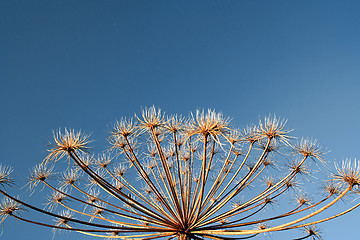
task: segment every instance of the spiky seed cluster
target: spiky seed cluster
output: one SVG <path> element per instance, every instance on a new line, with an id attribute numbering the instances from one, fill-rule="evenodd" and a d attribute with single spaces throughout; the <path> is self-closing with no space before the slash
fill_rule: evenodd
<path id="1" fill-rule="evenodd" d="M 163 126 L 164 122 L 165 116 L 161 111 L 161 109 L 157 109 L 153 106 L 149 108 L 145 108 L 142 112 L 142 114 L 141 118 L 137 117 L 138 120 L 141 127 L 146 130 L 148 129 L 153 130 L 161 126 Z"/>
<path id="2" fill-rule="evenodd" d="M 44 182 L 52 176 L 55 174 L 53 172 L 54 166 L 50 166 L 41 164 L 36 166 L 35 166 L 33 170 L 30 174 L 28 185 L 30 190 L 34 190 L 39 184 L 40 183 Z"/>
<path id="3" fill-rule="evenodd" d="M 0 185 L 4 187 L 6 185 L 11 185 L 13 184 L 13 180 L 12 179 L 9 175 L 12 173 L 13 169 L 9 167 L 4 166 L 0 164 Z"/>
<path id="4" fill-rule="evenodd" d="M 116 122 L 114 127 L 111 133 L 113 137 L 116 136 L 120 136 L 127 137 L 136 133 L 138 129 L 136 125 L 134 123 L 132 118 L 129 119 L 123 118 L 121 120 Z"/>
<path id="5" fill-rule="evenodd" d="M 82 132 L 75 132 L 75 131 L 71 129 L 69 130 L 65 128 L 63 133 L 60 129 L 56 132 L 53 132 L 54 144 L 49 145 L 52 147 L 48 150 L 50 152 L 45 160 L 45 161 L 56 160 L 61 158 L 67 154 L 76 151 L 79 153 L 87 153 L 89 149 L 88 143 L 89 144 L 90 143 L 89 138 L 90 135 L 83 134 Z"/>
<path id="6" fill-rule="evenodd" d="M 274 115 L 273 116 L 269 115 L 268 117 L 265 117 L 264 122 L 260 120 L 259 125 L 257 130 L 259 135 L 262 136 L 266 137 L 270 139 L 280 140 L 282 142 L 286 144 L 288 144 L 290 139 L 289 135 L 288 135 L 291 130 L 285 130 L 285 128 L 286 120 L 282 120 Z"/>
<path id="7" fill-rule="evenodd" d="M 250 142 L 248 143 L 253 144 L 262 138 L 260 134 L 259 133 L 257 126 L 253 125 L 252 125 L 243 129 L 242 134 L 242 139 L 240 139 L 244 142 Z"/>
<path id="8" fill-rule="evenodd" d="M 314 158 L 322 162 L 323 162 L 322 155 L 324 155 L 324 152 L 322 148 L 317 142 L 318 141 L 313 139 L 307 138 L 302 138 L 299 143 L 295 144 L 293 147 L 294 154 L 299 154 L 304 156 L 305 157 L 309 157 Z"/>
<path id="9" fill-rule="evenodd" d="M 360 183 L 360 164 L 346 162 L 336 167 L 337 173 L 325 184 L 326 195 L 323 199 L 310 201 L 305 194 L 297 194 L 295 206 L 288 209 L 282 206 L 281 197 L 288 197 L 287 191 L 291 189 L 296 193 L 299 189 L 297 176 L 310 174 L 310 168 L 306 159 L 322 162 L 323 151 L 316 141 L 309 139 L 301 139 L 299 143 L 292 145 L 289 130 L 285 129 L 285 121 L 273 116 L 267 117 L 257 125 L 252 125 L 241 132 L 231 127 L 229 119 L 213 110 L 197 111 L 188 118 L 175 115 L 168 117 L 159 109 L 152 107 L 143 109 L 141 116 L 134 119 L 123 118 L 115 124 L 109 139 L 111 146 L 109 152 L 116 151 L 115 158 L 111 153 L 101 154 L 96 158 L 88 153 L 89 147 L 89 136 L 73 130 L 66 130 L 54 133 L 54 141 L 43 164 L 35 167 L 30 177 L 29 185 L 32 190 L 40 183 L 52 191 L 45 210 L 30 205 L 10 196 L 5 189 L 12 181 L 9 177 L 11 169 L 0 166 L 0 193 L 9 198 L 0 204 L 0 223 L 8 216 L 57 229 L 65 229 L 100 238 L 139 239 L 215 239 L 219 240 L 251 238 L 263 233 L 306 227 L 306 235 L 297 239 L 320 238 L 313 224 L 341 216 L 352 208 L 334 216 L 316 221 L 311 218 L 322 212 L 345 196 L 347 192 L 360 193 L 359 189 L 355 187 Z M 56 218 L 54 225 L 39 221 L 29 220 L 16 213 L 22 206 Z M 53 168 L 49 166 L 49 160 L 58 160 L 66 155 L 75 166 L 67 164 L 67 170 L 63 171 L 58 184 L 52 184 Z M 280 210 L 272 213 L 259 214 L 270 205 L 274 205 L 279 202 Z M 56 208 L 61 208 L 59 215 L 51 212 Z M 334 200 L 327 200 L 335 194 Z M 284 159 L 288 162 L 284 169 Z M 79 181 L 81 175 L 87 176 Z M 303 155 L 300 159 L 294 155 Z"/>
<path id="10" fill-rule="evenodd" d="M 2 222 L 9 216 L 13 216 L 17 211 L 21 210 L 20 206 L 21 206 L 20 204 L 8 198 L 4 198 L 0 204 L 0 223 L 4 223 Z"/>
<path id="11" fill-rule="evenodd" d="M 48 204 L 47 202 L 46 207 L 51 211 L 52 211 L 57 208 L 58 205 L 64 203 L 67 199 L 66 200 L 66 195 L 62 193 L 54 191 L 48 198 Z"/>
<path id="12" fill-rule="evenodd" d="M 301 195 L 297 195 L 296 198 L 296 202 L 297 202 L 301 205 L 309 205 L 311 201 L 308 196 L 307 196 L 303 194 L 299 194 Z"/>
<path id="13" fill-rule="evenodd" d="M 359 161 L 355 161 L 353 162 L 347 159 L 348 160 L 343 161 L 341 165 L 342 166 L 337 165 L 335 166 L 337 171 L 337 173 L 333 175 L 334 180 L 340 185 L 347 184 L 352 187 L 357 186 L 360 184 L 360 163 Z"/>
<path id="14" fill-rule="evenodd" d="M 168 117 L 165 123 L 164 127 L 170 131 L 170 132 L 175 133 L 176 133 L 183 130 L 185 127 L 185 118 L 181 116 L 174 115 L 169 117 Z"/>
<path id="15" fill-rule="evenodd" d="M 222 114 L 221 113 L 217 113 L 213 110 L 208 110 L 206 113 L 203 109 L 202 111 L 198 110 L 197 110 L 195 116 L 192 116 L 190 123 L 190 127 L 192 134 L 200 134 L 205 136 L 209 136 L 210 135 L 214 137 L 226 133 L 230 128 L 229 129 L 229 124 L 230 120 L 228 118 L 224 118 Z"/>
<path id="16" fill-rule="evenodd" d="M 70 185 L 70 186 L 74 184 L 78 181 L 79 181 L 81 174 L 81 172 L 77 170 L 73 169 L 68 169 L 68 170 L 62 173 L 62 179 L 60 183 L 60 189 L 64 189 L 68 186 Z"/>
<path id="17" fill-rule="evenodd" d="M 317 239 L 320 240 L 324 239 L 321 236 L 322 231 L 318 227 L 314 225 L 312 225 L 304 227 L 303 231 L 308 237 L 313 239 L 313 240 Z"/>
<path id="18" fill-rule="evenodd" d="M 55 221 L 56 225 L 56 226 L 65 227 L 69 227 L 69 223 L 71 223 L 72 222 L 68 220 L 74 218 L 74 213 L 69 210 L 64 210 L 59 213 L 59 214 L 62 217 L 58 217 Z M 65 218 L 60 218 L 63 217 Z"/>

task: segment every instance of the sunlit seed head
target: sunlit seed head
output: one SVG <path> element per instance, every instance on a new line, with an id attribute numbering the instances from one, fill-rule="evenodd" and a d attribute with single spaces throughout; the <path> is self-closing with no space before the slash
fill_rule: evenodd
<path id="1" fill-rule="evenodd" d="M 285 186 L 289 189 L 296 190 L 300 190 L 300 184 L 294 179 L 290 179 L 290 180 L 285 182 Z"/>
<path id="2" fill-rule="evenodd" d="M 103 215 L 105 212 L 104 207 L 106 207 L 102 204 L 98 204 L 97 207 L 93 207 L 91 211 L 93 215 Z"/>
<path id="3" fill-rule="evenodd" d="M 145 186 L 144 188 L 143 186 L 143 190 L 146 194 L 150 195 L 152 192 L 151 188 L 149 186 Z"/>
<path id="4" fill-rule="evenodd" d="M 21 205 L 13 200 L 8 198 L 4 198 L 0 204 L 0 223 L 4 223 L 2 222 L 9 216 L 10 216 L 14 215 L 14 213 L 22 209 L 20 207 Z"/>
<path id="5" fill-rule="evenodd" d="M 266 167 L 271 167 L 276 169 L 277 168 L 279 167 L 276 165 L 274 160 L 273 160 L 269 157 L 268 157 L 263 161 L 263 165 Z"/>
<path id="6" fill-rule="evenodd" d="M 51 211 L 52 211 L 57 208 L 58 205 L 63 203 L 68 200 L 65 195 L 59 192 L 54 192 L 49 196 L 48 197 L 48 204 L 47 202 L 46 207 Z"/>
<path id="7" fill-rule="evenodd" d="M 255 165 L 255 163 L 253 162 L 249 162 L 245 164 L 247 165 L 246 166 L 249 172 L 250 172 L 254 169 Z"/>
<path id="8" fill-rule="evenodd" d="M 34 190 L 38 185 L 39 183 L 44 182 L 55 174 L 53 171 L 54 166 L 49 166 L 42 164 L 41 164 L 34 167 L 30 174 L 29 179 L 28 185 L 30 190 Z"/>
<path id="9" fill-rule="evenodd" d="M 125 138 L 129 136 L 137 133 L 138 128 L 133 121 L 133 119 L 131 118 L 129 119 L 125 118 L 121 118 L 121 120 L 116 122 L 111 133 L 111 137 L 120 136 L 125 137 Z"/>
<path id="10" fill-rule="evenodd" d="M 278 202 L 274 201 L 276 200 L 270 197 L 268 197 L 264 199 L 264 203 L 267 205 L 273 205 L 277 203 Z"/>
<path id="11" fill-rule="evenodd" d="M 349 184 L 351 188 L 352 187 L 360 185 L 360 162 L 356 160 L 352 161 L 348 160 L 343 161 L 341 165 L 342 166 L 340 166 L 336 164 L 335 166 L 337 173 L 332 175 L 334 176 L 333 177 L 334 181 L 338 183 L 338 185 Z"/>
<path id="12" fill-rule="evenodd" d="M 237 149 L 236 147 L 232 149 L 232 151 L 235 156 L 239 156 L 243 155 L 243 153 L 242 149 L 238 148 Z"/>
<path id="13" fill-rule="evenodd" d="M 275 183 L 275 179 L 273 177 L 269 176 L 268 176 L 264 178 L 264 182 L 265 184 L 268 188 L 274 185 Z"/>
<path id="14" fill-rule="evenodd" d="M 208 109 L 210 110 L 206 111 L 208 112 L 197 110 L 195 116 L 192 115 L 189 125 L 193 134 L 200 134 L 204 136 L 208 136 L 210 135 L 214 137 L 226 134 L 230 128 L 229 126 L 230 120 L 229 118 L 224 118 L 222 114 L 223 113 L 217 113 L 213 110 Z"/>
<path id="15" fill-rule="evenodd" d="M 180 115 L 173 115 L 169 117 L 168 117 L 164 125 L 164 127 L 173 133 L 176 133 L 183 130 L 185 128 L 184 123 L 185 125 L 185 118 Z"/>
<path id="16" fill-rule="evenodd" d="M 319 161 L 324 162 L 322 156 L 323 155 L 325 154 L 323 148 L 317 142 L 317 140 L 306 138 L 307 139 L 302 138 L 298 143 L 293 146 L 293 153 L 296 154 L 302 155 L 305 157 L 310 157 L 314 159 L 321 160 Z"/>
<path id="17" fill-rule="evenodd" d="M 12 173 L 13 169 L 9 167 L 3 166 L 1 163 L 0 166 L 0 185 L 4 187 L 6 185 L 12 185 L 14 182 L 12 178 L 9 175 Z"/>
<path id="18" fill-rule="evenodd" d="M 327 193 L 332 195 L 336 195 L 340 194 L 341 191 L 338 186 L 335 185 L 333 181 L 328 181 L 323 185 L 322 189 Z"/>
<path id="19" fill-rule="evenodd" d="M 157 109 L 153 106 L 149 108 L 145 107 L 142 111 L 141 119 L 140 117 L 137 117 L 138 122 L 139 120 L 139 125 L 142 129 L 149 130 L 154 130 L 159 127 L 163 126 L 163 125 L 165 121 L 164 119 L 165 117 L 161 110 L 162 109 Z"/>
<path id="20" fill-rule="evenodd" d="M 261 135 L 260 137 L 258 129 L 254 124 L 243 129 L 242 134 L 241 142 L 247 142 L 251 144 L 255 144 L 254 143 L 261 139 Z"/>
<path id="21" fill-rule="evenodd" d="M 256 229 L 260 230 L 264 230 L 270 227 L 269 226 L 269 225 L 265 223 L 261 223 L 257 225 L 256 228 Z"/>
<path id="22" fill-rule="evenodd" d="M 94 204 L 96 203 L 100 193 L 101 192 L 97 189 L 90 189 L 88 192 L 88 194 L 86 200 L 89 203 Z"/>
<path id="23" fill-rule="evenodd" d="M 240 131 L 237 129 L 231 129 L 233 130 L 229 130 L 227 134 L 223 136 L 231 143 L 229 144 L 232 144 L 233 145 L 238 142 L 241 141 L 241 135 L 242 135 Z"/>
<path id="24" fill-rule="evenodd" d="M 69 223 L 70 223 L 70 219 L 74 219 L 74 213 L 68 210 L 63 210 L 58 214 L 61 216 L 65 218 L 63 218 L 59 217 L 54 220 L 56 224 L 56 226 L 67 227 L 68 227 Z"/>
<path id="25" fill-rule="evenodd" d="M 268 153 L 274 152 L 278 152 L 277 151 L 280 147 L 281 146 L 277 145 L 273 142 L 271 142 L 268 146 L 268 144 L 267 140 L 263 139 L 259 139 L 261 140 L 257 141 L 259 149 Z"/>
<path id="26" fill-rule="evenodd" d="M 300 194 L 296 196 L 295 200 L 298 204 L 303 205 L 310 205 L 311 201 L 309 197 L 306 195 L 304 194 Z"/>
<path id="27" fill-rule="evenodd" d="M 314 225 L 309 225 L 311 226 L 305 226 L 303 230 L 304 234 L 307 234 L 308 237 L 312 237 L 313 240 L 318 239 L 318 240 L 322 240 L 323 239 L 320 234 L 322 233 L 321 229 Z"/>
<path id="28" fill-rule="evenodd" d="M 233 209 L 237 209 L 240 208 L 241 204 L 242 206 L 242 201 L 238 200 L 234 201 L 233 201 L 231 205 L 231 206 Z"/>
<path id="29" fill-rule="evenodd" d="M 47 151 L 50 152 L 46 158 L 45 157 L 45 162 L 53 160 L 57 160 L 68 154 L 72 152 L 83 153 L 88 153 L 90 149 L 89 144 L 91 142 L 89 139 L 90 135 L 84 135 L 81 131 L 77 132 L 71 129 L 69 130 L 65 128 L 63 133 L 60 129 L 56 132 L 53 132 L 54 143 L 50 144 L 50 149 Z"/>
<path id="30" fill-rule="evenodd" d="M 109 138 L 108 139 L 108 140 L 110 144 L 111 145 L 109 150 L 112 151 L 116 151 L 122 153 L 126 147 L 127 145 L 127 143 L 125 139 L 122 135 L 115 135 Z"/>
<path id="31" fill-rule="evenodd" d="M 309 175 L 310 171 L 309 167 L 303 163 L 297 161 L 293 161 L 285 166 L 289 167 L 288 168 L 296 174 L 305 175 Z"/>
<path id="32" fill-rule="evenodd" d="M 113 158 L 110 154 L 106 153 L 103 153 L 102 155 L 101 153 L 95 161 L 95 163 L 98 167 L 103 168 L 107 168 L 111 163 L 114 158 L 114 156 Z"/>
<path id="33" fill-rule="evenodd" d="M 113 168 L 113 172 L 115 175 L 116 176 L 123 177 L 126 172 L 128 169 L 128 168 L 125 164 L 121 163 L 119 164 Z"/>
<path id="34" fill-rule="evenodd" d="M 82 165 L 84 168 L 88 168 L 94 165 L 95 163 L 95 159 L 93 155 L 92 154 L 88 154 L 84 153 L 86 154 L 80 154 L 78 155 L 81 160 Z M 76 165 L 74 169 L 76 171 L 82 171 L 82 168 L 80 166 Z"/>
<path id="35" fill-rule="evenodd" d="M 78 171 L 75 169 L 70 169 L 62 173 L 60 188 L 61 189 L 63 189 L 70 185 L 70 186 L 74 184 L 79 181 L 80 177 L 82 173 L 83 172 Z"/>
<path id="36" fill-rule="evenodd" d="M 290 130 L 284 130 L 286 122 L 286 120 L 282 120 L 274 115 L 273 116 L 269 115 L 268 117 L 265 117 L 264 121 L 259 120 L 259 125 L 257 130 L 259 135 L 263 137 L 267 137 L 269 139 L 279 140 L 285 144 L 289 144 L 289 140 L 292 138 L 287 134 L 292 131 Z"/>
<path id="37" fill-rule="evenodd" d="M 155 144 L 153 143 L 152 143 L 147 146 L 148 148 L 148 152 L 149 156 L 154 157 L 157 155 L 157 149 Z"/>

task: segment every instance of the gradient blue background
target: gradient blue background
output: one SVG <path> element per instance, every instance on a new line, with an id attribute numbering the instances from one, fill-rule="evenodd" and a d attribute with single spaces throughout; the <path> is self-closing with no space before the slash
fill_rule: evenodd
<path id="1" fill-rule="evenodd" d="M 30 168 L 41 161 L 46 156 L 46 146 L 51 138 L 51 130 L 66 127 L 78 129 L 93 133 L 95 151 L 102 151 L 107 145 L 105 139 L 112 124 L 123 116 L 131 116 L 142 107 L 156 105 L 168 113 L 180 113 L 185 115 L 199 108 L 213 108 L 224 113 L 242 126 L 256 121 L 261 117 L 273 112 L 288 119 L 288 128 L 295 128 L 294 135 L 315 137 L 331 151 L 326 157 L 330 164 L 349 158 L 359 157 L 360 109 L 359 91 L 360 87 L 360 3 L 356 1 L 131 1 L 105 1 L 1 0 L 0 5 L 0 161 L 15 168 L 14 176 L 19 182 L 16 187 L 20 187 Z M 337 220 L 321 225 L 324 240 L 346 239 L 360 239 L 358 233 L 360 214 L 359 210 Z M 7 219 L 0 239 L 13 240 L 17 239 L 40 240 L 53 238 L 50 230 Z M 288 239 L 299 235 L 299 231 L 269 235 L 274 239 Z M 71 234 L 57 234 L 54 239 L 87 239 L 75 233 Z"/>

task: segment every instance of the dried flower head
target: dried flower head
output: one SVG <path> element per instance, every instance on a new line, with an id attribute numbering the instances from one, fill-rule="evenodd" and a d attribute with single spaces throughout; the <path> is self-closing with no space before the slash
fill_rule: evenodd
<path id="1" fill-rule="evenodd" d="M 205 136 L 211 135 L 211 136 L 215 137 L 219 135 L 225 134 L 230 128 L 229 127 L 230 119 L 226 118 L 223 117 L 222 113 L 217 113 L 213 110 L 208 110 L 206 113 L 203 109 L 202 111 L 198 110 L 197 109 L 195 116 L 196 117 L 192 116 L 192 118 L 189 124 L 192 131 L 192 134 L 201 134 Z"/>
<path id="2" fill-rule="evenodd" d="M 165 123 L 164 127 L 170 131 L 170 132 L 175 133 L 176 133 L 183 130 L 184 129 L 185 119 L 185 118 L 180 115 L 173 115 L 169 117 L 168 117 Z"/>
<path id="3" fill-rule="evenodd" d="M 82 172 L 72 169 L 70 169 L 62 173 L 62 180 L 60 184 L 60 189 L 63 189 L 67 187 L 67 186 L 71 186 L 77 182 L 78 180 L 79 182 L 80 177 L 82 173 Z"/>
<path id="4" fill-rule="evenodd" d="M 306 138 L 307 139 L 302 138 L 299 143 L 295 144 L 293 147 L 294 154 L 299 154 L 304 156 L 305 157 L 310 157 L 314 159 L 316 159 L 322 162 L 323 162 L 322 154 L 323 155 L 324 155 L 324 151 L 321 146 L 317 143 L 317 140 Z"/>
<path id="5" fill-rule="evenodd" d="M 323 239 L 320 234 L 322 233 L 320 229 L 319 227 L 318 229 L 318 227 L 314 225 L 312 225 L 304 227 L 303 231 L 306 236 L 298 239 L 302 239 L 309 238 L 314 240 L 316 239 L 321 240 Z"/>
<path id="6" fill-rule="evenodd" d="M 49 166 L 41 164 L 34 167 L 32 172 L 30 173 L 28 185 L 30 190 L 35 190 L 39 183 L 44 182 L 52 176 L 55 174 L 53 172 L 54 166 Z"/>
<path id="7" fill-rule="evenodd" d="M 44 161 L 46 162 L 52 160 L 57 160 L 61 158 L 67 154 L 73 152 L 84 153 L 88 153 L 89 149 L 89 143 L 90 143 L 89 139 L 90 135 L 84 135 L 81 131 L 77 132 L 71 129 L 69 131 L 66 127 L 62 133 L 60 129 L 56 132 L 53 132 L 54 143 L 50 145 L 51 148 L 47 151 L 50 152 Z"/>
<path id="8" fill-rule="evenodd" d="M 289 140 L 292 138 L 287 134 L 292 131 L 290 130 L 284 130 L 286 122 L 288 122 L 286 120 L 282 120 L 274 115 L 273 116 L 269 115 L 268 117 L 265 117 L 264 121 L 259 120 L 258 133 L 261 136 L 266 137 L 269 139 L 279 140 L 285 144 L 289 144 Z"/>
<path id="9" fill-rule="evenodd" d="M 138 120 L 141 128 L 150 130 L 154 130 L 159 127 L 162 126 L 163 126 L 165 117 L 163 113 L 162 114 L 161 109 L 157 109 L 153 106 L 149 108 L 144 108 L 144 110 L 142 112 L 142 118 L 137 117 Z"/>
<path id="10" fill-rule="evenodd" d="M 347 159 L 348 160 L 343 161 L 341 165 L 342 166 L 336 165 L 335 166 L 337 173 L 333 174 L 333 178 L 335 182 L 336 182 L 340 185 L 347 184 L 351 187 L 358 186 L 360 183 L 360 162 L 355 160 L 356 161 L 351 161 Z"/>
<path id="11" fill-rule="evenodd" d="M 55 219 L 56 226 L 65 227 L 69 227 L 70 221 L 72 219 L 74 219 L 74 213 L 69 210 L 64 210 L 62 211 L 58 214 L 64 218 L 59 217 Z"/>
<path id="12" fill-rule="evenodd" d="M 12 173 L 13 169 L 9 167 L 4 166 L 0 164 L 0 185 L 4 187 L 6 185 L 12 185 L 14 181 L 12 179 L 9 175 Z"/>
<path id="13" fill-rule="evenodd" d="M 51 211 L 52 211 L 57 208 L 58 205 L 64 203 L 64 202 L 69 199 L 66 199 L 66 195 L 60 192 L 54 191 L 48 198 L 48 204 L 47 202 L 46 207 Z"/>
<path id="14" fill-rule="evenodd" d="M 121 120 L 116 122 L 111 133 L 111 137 L 118 136 L 127 137 L 136 133 L 138 129 L 132 118 L 129 119 L 123 118 Z"/>
<path id="15" fill-rule="evenodd" d="M 0 204 L 0 223 L 3 223 L 5 219 L 9 216 L 13 216 L 17 211 L 21 210 L 20 205 L 20 204 L 16 202 L 11 199 L 7 198 L 4 198 Z"/>

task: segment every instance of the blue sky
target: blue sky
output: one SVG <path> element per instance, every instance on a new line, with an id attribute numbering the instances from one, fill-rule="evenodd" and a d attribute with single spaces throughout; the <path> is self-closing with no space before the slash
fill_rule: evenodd
<path id="1" fill-rule="evenodd" d="M 13 167 L 16 180 L 23 181 L 30 169 L 44 158 L 47 145 L 54 129 L 69 127 L 93 133 L 95 151 L 102 151 L 107 144 L 105 139 L 112 124 L 123 116 L 132 116 L 143 107 L 154 105 L 169 113 L 179 113 L 185 115 L 194 110 L 211 108 L 224 113 L 241 126 L 258 121 L 259 117 L 274 113 L 288 120 L 288 127 L 294 129 L 294 136 L 308 136 L 316 138 L 330 150 L 326 157 L 330 164 L 348 158 L 359 158 L 360 149 L 358 140 L 360 111 L 359 89 L 360 63 L 360 3 L 356 1 L 144 1 L 106 1 L 2 0 L 0 4 L 0 108 L 1 114 L 0 161 Z M 355 239 L 360 209 L 342 218 L 322 225 L 324 239 L 337 239 L 344 237 Z M 52 237 L 51 231 L 11 220 L 5 223 L 4 231 L 0 239 L 48 239 Z M 57 234 L 53 239 L 84 239 L 76 234 Z M 273 234 L 273 239 L 288 239 L 297 233 Z"/>

